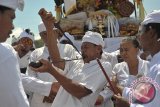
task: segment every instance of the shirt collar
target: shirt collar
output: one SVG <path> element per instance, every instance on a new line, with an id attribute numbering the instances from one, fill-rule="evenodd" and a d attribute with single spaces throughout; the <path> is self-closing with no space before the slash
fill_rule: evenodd
<path id="1" fill-rule="evenodd" d="M 94 60 L 93 60 L 88 63 L 84 63 L 84 67 L 88 67 L 86 68 L 91 67 L 97 64 L 98 66 L 98 63 L 96 59 Z M 100 59 L 101 64 L 102 62 L 102 60 Z"/>
<path id="2" fill-rule="evenodd" d="M 44 52 L 49 54 L 48 49 L 48 47 L 46 46 L 44 46 Z"/>
<path id="3" fill-rule="evenodd" d="M 160 61 L 159 58 L 160 60 L 160 51 L 154 55 L 151 60 L 150 65 L 151 66 L 152 66 Z"/>

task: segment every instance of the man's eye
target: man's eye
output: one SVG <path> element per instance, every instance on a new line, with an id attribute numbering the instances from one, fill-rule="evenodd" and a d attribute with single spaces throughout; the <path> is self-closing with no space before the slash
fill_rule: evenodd
<path id="1" fill-rule="evenodd" d="M 142 35 L 143 33 L 143 31 L 138 31 L 138 35 Z"/>

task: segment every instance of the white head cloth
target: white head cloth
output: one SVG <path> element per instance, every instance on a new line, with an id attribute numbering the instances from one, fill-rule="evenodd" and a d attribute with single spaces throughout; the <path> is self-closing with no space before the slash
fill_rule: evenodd
<path id="1" fill-rule="evenodd" d="M 24 1 L 22 0 L 0 0 L 0 5 L 3 6 L 10 8 L 14 10 L 18 9 L 17 8 L 22 11 L 23 11 L 24 5 Z"/>
<path id="2" fill-rule="evenodd" d="M 93 32 L 89 31 L 87 32 L 86 32 L 82 39 L 82 43 L 85 42 L 89 42 L 97 45 L 101 45 L 103 48 L 105 44 L 103 40 L 102 35 L 96 32 Z"/>
<path id="3" fill-rule="evenodd" d="M 14 36 L 12 36 L 11 43 L 14 43 L 18 41 L 18 40 L 19 39 Z"/>
<path id="4" fill-rule="evenodd" d="M 73 44 L 74 42 L 74 37 L 67 32 L 65 32 L 65 34 L 72 42 Z M 60 38 L 59 42 L 60 40 L 60 42 L 64 40 L 68 40 L 64 35 Z"/>
<path id="5" fill-rule="evenodd" d="M 44 31 L 46 31 L 46 28 L 43 22 L 39 22 L 41 23 L 38 25 L 39 34 L 40 33 Z M 54 27 L 53 30 L 57 30 L 58 29 Z"/>
<path id="6" fill-rule="evenodd" d="M 147 25 L 149 23 L 160 23 L 160 10 L 155 10 L 153 11 L 146 16 L 144 20 L 141 24 L 143 25 Z"/>
<path id="7" fill-rule="evenodd" d="M 46 28 L 43 22 L 41 22 L 38 26 L 39 33 L 44 32 L 42 31 L 46 31 Z"/>
<path id="8" fill-rule="evenodd" d="M 22 38 L 27 37 L 31 39 L 33 42 L 34 40 L 34 39 L 33 35 L 26 33 L 28 32 L 22 31 L 22 33 L 20 35 L 19 40 Z"/>

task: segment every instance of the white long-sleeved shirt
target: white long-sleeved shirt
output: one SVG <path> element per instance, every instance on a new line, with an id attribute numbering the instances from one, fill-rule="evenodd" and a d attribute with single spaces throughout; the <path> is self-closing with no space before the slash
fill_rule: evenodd
<path id="1" fill-rule="evenodd" d="M 103 97 L 104 101 L 101 105 L 94 106 L 97 107 L 113 107 L 114 106 L 112 101 L 111 98 L 113 95 L 113 93 L 109 88 L 105 87 L 100 93 L 101 96 Z M 112 70 L 115 65 L 116 64 L 118 63 L 117 56 L 117 55 L 111 53 L 105 52 L 103 52 L 102 56 L 102 60 L 105 61 L 109 62 L 111 64 L 112 68 Z M 107 73 L 107 68 L 106 71 Z"/>
<path id="2" fill-rule="evenodd" d="M 18 61 L 15 50 L 9 45 L 5 43 L 0 43 L 0 106 L 3 107 L 29 107 L 29 104 L 25 93 L 23 88 L 22 83 L 20 76 L 20 73 Z"/>
<path id="3" fill-rule="evenodd" d="M 31 92 L 35 93 L 39 93 L 44 96 L 48 96 L 50 92 L 52 84 L 52 82 L 46 82 L 33 77 L 28 76 L 22 73 L 21 72 L 21 77 L 23 86 L 26 93 L 30 93 Z"/>
<path id="4" fill-rule="evenodd" d="M 94 107 L 94 105 L 99 94 L 99 93 L 102 89 L 106 83 L 106 81 L 105 77 L 98 64 L 96 60 L 94 60 L 84 64 L 84 63 L 80 61 L 66 62 L 65 68 L 64 72 L 65 70 L 67 72 L 66 76 L 71 79 L 78 82 L 80 84 L 81 84 L 92 91 L 92 93 L 80 99 L 77 99 L 77 98 L 73 96 L 69 93 L 62 87 L 61 86 L 56 96 L 52 105 L 52 107 Z M 106 62 L 101 62 L 105 70 L 106 69 L 107 69 L 107 73 L 110 77 L 111 73 L 111 67 L 110 63 Z"/>

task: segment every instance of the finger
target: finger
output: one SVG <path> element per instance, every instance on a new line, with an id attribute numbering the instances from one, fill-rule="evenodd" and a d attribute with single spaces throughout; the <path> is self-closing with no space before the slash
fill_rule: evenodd
<path id="1" fill-rule="evenodd" d="M 52 18 L 53 17 L 51 12 L 47 12 L 45 18 L 47 19 L 48 18 Z"/>
<path id="2" fill-rule="evenodd" d="M 118 92 L 117 96 L 115 93 L 113 96 L 113 98 L 117 99 L 121 99 L 122 98 Z"/>
<path id="3" fill-rule="evenodd" d="M 50 13 L 47 13 L 45 17 L 43 18 L 46 20 L 52 22 L 50 23 L 55 23 L 56 22 L 55 17 L 52 17 L 54 16 Z"/>
<path id="4" fill-rule="evenodd" d="M 54 24 L 56 21 L 55 16 L 54 18 L 53 15 L 51 19 Z"/>
<path id="5" fill-rule="evenodd" d="M 40 59 L 39 61 L 43 64 L 46 64 L 48 61 L 44 59 Z"/>
<path id="6" fill-rule="evenodd" d="M 43 8 L 41 8 L 38 13 L 41 17 L 43 15 L 48 12 Z"/>
<path id="7" fill-rule="evenodd" d="M 25 48 L 24 44 L 20 43 L 22 44 L 19 44 L 19 48 L 21 49 L 25 49 Z"/>
<path id="8" fill-rule="evenodd" d="M 39 72 L 39 69 L 38 68 L 34 68 L 31 66 L 29 66 L 31 70 L 36 71 L 34 72 Z"/>
<path id="9" fill-rule="evenodd" d="M 46 95 L 43 99 L 43 103 L 47 102 L 46 101 Z"/>

